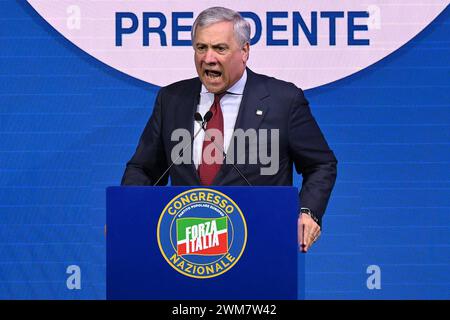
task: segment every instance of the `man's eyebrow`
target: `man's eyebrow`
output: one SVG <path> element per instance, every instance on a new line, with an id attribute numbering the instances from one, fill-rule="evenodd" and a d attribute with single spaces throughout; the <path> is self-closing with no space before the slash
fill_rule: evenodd
<path id="1" fill-rule="evenodd" d="M 218 43 L 220 44 L 216 44 L 212 45 L 213 48 L 222 47 L 227 47 L 229 46 L 225 43 Z"/>
<path id="2" fill-rule="evenodd" d="M 214 48 L 219 47 L 228 47 L 228 44 L 224 43 L 217 43 L 219 44 L 214 44 L 210 46 Z M 197 42 L 196 41 L 195 46 L 208 46 L 208 44 L 201 42 Z"/>

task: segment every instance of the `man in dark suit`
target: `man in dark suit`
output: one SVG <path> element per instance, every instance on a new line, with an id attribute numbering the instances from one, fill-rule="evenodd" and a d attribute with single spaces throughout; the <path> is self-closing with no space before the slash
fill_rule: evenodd
<path id="1" fill-rule="evenodd" d="M 302 209 L 298 221 L 298 234 L 301 250 L 306 252 L 320 235 L 321 223 L 336 177 L 336 160 L 311 113 L 302 91 L 293 84 L 255 73 L 246 67 L 249 54 L 250 25 L 236 11 L 214 6 L 200 13 L 192 27 L 192 40 L 198 77 L 178 82 L 163 88 L 159 91 L 152 115 L 145 128 L 136 151 L 127 165 L 121 185 L 165 185 L 168 181 L 167 170 L 170 175 L 172 185 L 279 185 L 292 185 L 293 165 L 304 178 L 299 196 Z M 237 156 L 244 156 L 231 141 L 233 129 L 277 130 L 276 140 L 271 136 L 266 140 L 270 150 L 276 145 L 277 158 L 276 171 L 262 175 L 262 169 L 267 164 L 260 160 L 250 163 L 235 163 Z M 179 142 L 173 140 L 172 133 L 182 128 L 192 134 L 200 132 L 193 141 L 188 141 L 183 156 L 187 154 L 190 161 L 170 166 L 177 159 L 172 152 Z M 220 133 L 211 137 L 201 129 L 201 125 L 193 119 L 196 112 L 205 115 L 209 110 L 212 117 L 206 125 L 207 131 Z M 227 151 L 226 162 L 209 161 L 211 157 L 223 159 L 223 151 Z M 251 157 L 246 147 L 245 159 Z M 244 142 L 247 148 L 253 142 Z M 233 159 L 229 162 L 229 154 L 233 154 Z M 208 160 L 207 150 L 211 150 Z"/>

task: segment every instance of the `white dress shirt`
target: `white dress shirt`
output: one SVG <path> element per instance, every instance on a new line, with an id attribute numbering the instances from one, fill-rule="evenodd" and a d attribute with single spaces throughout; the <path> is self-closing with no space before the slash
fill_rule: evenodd
<path id="1" fill-rule="evenodd" d="M 227 94 L 221 98 L 220 103 L 224 120 L 224 150 L 227 151 L 229 145 L 233 134 L 236 121 L 242 99 L 243 93 L 247 78 L 247 73 L 245 69 L 242 77 L 230 88 L 227 90 Z M 214 101 L 214 94 L 207 91 L 206 87 L 202 84 L 200 96 L 200 101 L 196 110 L 203 116 L 208 112 Z M 202 130 L 195 139 L 193 146 L 193 159 L 196 169 L 201 161 L 201 156 L 205 134 L 203 130 Z M 194 128 L 194 133 L 200 129 L 200 124 L 195 121 Z"/>

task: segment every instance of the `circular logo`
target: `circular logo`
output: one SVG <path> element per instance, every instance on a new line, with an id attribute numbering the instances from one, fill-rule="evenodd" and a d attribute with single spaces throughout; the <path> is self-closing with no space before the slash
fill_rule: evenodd
<path id="1" fill-rule="evenodd" d="M 158 244 L 163 256 L 170 266 L 185 276 L 201 279 L 216 277 L 228 271 L 238 262 L 244 251 L 247 240 L 247 228 L 245 219 L 240 209 L 234 201 L 224 194 L 215 190 L 204 188 L 198 188 L 189 190 L 178 195 L 169 202 L 161 213 L 157 228 L 157 234 Z"/>

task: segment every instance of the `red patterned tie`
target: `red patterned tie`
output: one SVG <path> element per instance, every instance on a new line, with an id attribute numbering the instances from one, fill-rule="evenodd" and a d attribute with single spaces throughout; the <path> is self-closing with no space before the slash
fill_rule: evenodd
<path id="1" fill-rule="evenodd" d="M 219 94 L 214 94 L 214 101 L 210 109 L 213 115 L 207 125 L 208 134 L 212 137 L 210 139 L 205 133 L 205 138 L 202 149 L 202 161 L 198 168 L 201 185 L 211 185 L 213 181 L 220 169 L 223 161 L 223 153 L 222 151 L 224 146 L 223 142 L 224 126 L 223 114 L 220 105 L 220 100 L 226 93 Z M 216 145 L 220 147 L 219 149 Z"/>

